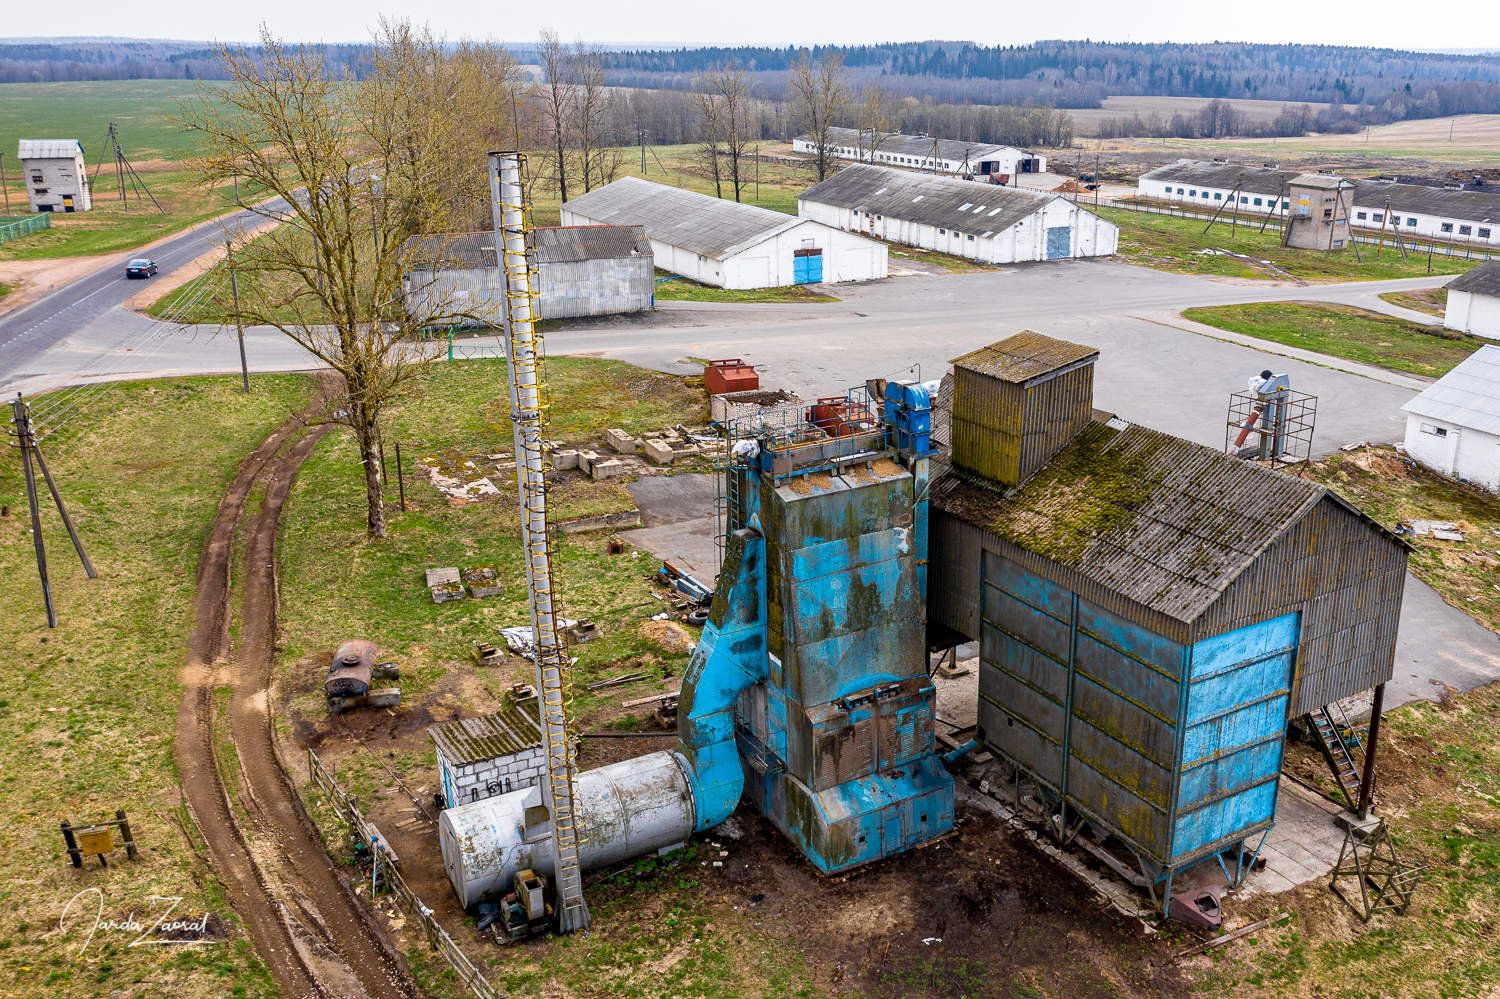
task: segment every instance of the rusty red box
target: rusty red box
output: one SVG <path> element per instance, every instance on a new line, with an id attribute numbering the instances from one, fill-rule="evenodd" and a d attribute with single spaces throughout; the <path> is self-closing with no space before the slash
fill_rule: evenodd
<path id="1" fill-rule="evenodd" d="M 710 360 L 704 370 L 704 384 L 710 394 L 714 395 L 735 392 L 759 390 L 759 380 L 754 368 L 740 359 L 732 359 Z"/>

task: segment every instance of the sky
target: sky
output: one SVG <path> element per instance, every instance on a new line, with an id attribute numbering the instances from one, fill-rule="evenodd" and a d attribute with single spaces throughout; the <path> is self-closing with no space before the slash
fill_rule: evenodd
<path id="1" fill-rule="evenodd" d="M 509 0 L 323 0 L 262 0 L 256 3 L 206 3 L 201 0 L 156 0 L 145 4 L 76 0 L 68 5 L 67 28 L 48 4 L 17 4 L 7 11 L 6 33 L 12 37 L 70 35 L 223 41 L 253 41 L 261 21 L 286 41 L 321 42 L 365 41 L 383 13 L 427 23 L 451 39 L 466 36 L 527 43 L 548 27 L 565 39 L 652 47 L 711 44 L 727 45 L 848 44 L 936 39 L 972 40 L 984 44 L 1023 44 L 1049 38 L 1087 38 L 1110 41 L 1211 41 L 1286 42 L 1294 37 L 1309 42 L 1440 51 L 1486 46 L 1500 51 L 1500 9 L 1480 0 L 1464 18 L 1418 18 L 1392 0 L 1369 0 L 1353 18 L 1347 5 L 1268 0 L 1242 8 L 1173 0 L 1132 3 L 1075 2 L 1070 4 L 948 2 L 935 6 L 903 0 L 838 0 L 832 3 L 801 0 L 761 0 L 757 3 L 716 4 L 693 0 L 569 0 L 524 4 Z M 1390 7 L 1391 17 L 1370 16 Z"/>

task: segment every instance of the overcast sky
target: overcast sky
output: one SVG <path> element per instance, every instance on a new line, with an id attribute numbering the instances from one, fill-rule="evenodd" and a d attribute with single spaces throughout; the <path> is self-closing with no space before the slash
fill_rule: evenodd
<path id="1" fill-rule="evenodd" d="M 1302 42 L 1441 50 L 1500 45 L 1500 11 L 1488 0 L 1478 0 L 1460 17 L 1415 17 L 1408 5 L 1397 8 L 1394 0 L 1375 0 L 1360 7 L 1273 0 L 1238 7 L 1170 0 L 1141 3 L 911 2 L 907 0 L 867 0 L 827 3 L 785 0 L 720 4 L 699 0 L 573 0 L 524 3 L 487 0 L 322 0 L 262 0 L 252 3 L 156 0 L 146 3 L 120 3 L 113 0 L 73 0 L 64 19 L 51 4 L 17 4 L 8 9 L 5 33 L 11 36 L 100 35 L 166 39 L 253 40 L 263 19 L 277 35 L 291 41 L 364 41 L 382 13 L 424 21 L 446 34 L 527 43 L 548 26 L 568 40 L 580 38 L 608 44 L 771 45 L 960 39 L 989 44 L 1022 44 L 1045 38 L 1089 38 L 1112 41 L 1199 41 Z M 1387 7 L 1391 17 L 1374 16 Z"/>

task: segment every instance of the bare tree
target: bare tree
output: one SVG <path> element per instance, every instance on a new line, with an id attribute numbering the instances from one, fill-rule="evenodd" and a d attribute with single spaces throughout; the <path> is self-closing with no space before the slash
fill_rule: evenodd
<path id="1" fill-rule="evenodd" d="M 463 128 L 443 42 L 405 22 L 383 22 L 372 51 L 370 71 L 358 81 L 332 77 L 319 51 L 288 48 L 262 26 L 260 51 L 220 48 L 219 61 L 235 87 L 200 87 L 195 98 L 181 100 L 173 123 L 197 134 L 201 155 L 196 168 L 204 181 L 248 180 L 278 197 L 246 209 L 277 225 L 237 251 L 237 271 L 262 275 L 232 315 L 241 323 L 274 327 L 342 376 L 345 394 L 331 402 L 323 421 L 348 424 L 358 444 L 367 499 L 367 534 L 374 539 L 386 535 L 379 453 L 381 414 L 391 402 L 409 394 L 429 357 L 414 346 L 416 335 L 428 326 L 450 323 L 463 314 L 436 296 L 416 315 L 403 302 L 403 281 L 411 262 L 411 237 L 446 227 L 467 201 L 452 173 L 450 141 Z"/>
<path id="2" fill-rule="evenodd" d="M 857 131 L 860 148 L 860 160 L 874 163 L 876 154 L 884 143 L 894 134 L 891 111 L 880 83 L 876 82 L 864 86 L 861 91 L 861 102 L 857 110 Z"/>
<path id="3" fill-rule="evenodd" d="M 601 174 L 600 183 L 603 184 L 601 157 L 606 146 L 610 114 L 607 84 L 607 72 L 599 48 L 588 46 L 580 40 L 575 46 L 573 53 L 575 93 L 570 116 L 570 128 L 579 156 L 585 191 L 590 191 L 595 174 Z"/>
<path id="4" fill-rule="evenodd" d="M 707 77 L 695 79 L 691 97 L 698 128 L 697 152 L 715 184 L 716 196 L 722 198 L 722 167 L 720 155 L 720 146 L 726 126 L 726 113 L 723 99 L 712 86 Z"/>
<path id="5" fill-rule="evenodd" d="M 706 78 L 706 88 L 716 96 L 721 110 L 721 136 L 729 163 L 729 173 L 735 200 L 741 201 L 741 193 L 747 182 L 741 168 L 742 157 L 750 138 L 750 126 L 754 116 L 754 106 L 750 95 L 751 81 L 748 71 L 726 63 L 722 68 L 711 68 Z"/>
<path id="6" fill-rule="evenodd" d="M 552 153 L 556 179 L 562 203 L 567 201 L 567 147 L 572 131 L 570 123 L 574 120 L 578 96 L 576 56 L 561 43 L 554 31 L 548 29 L 541 32 L 537 53 L 541 65 L 543 79 L 534 94 L 539 106 L 539 123 Z"/>
<path id="7" fill-rule="evenodd" d="M 819 182 L 826 178 L 833 159 L 834 142 L 830 130 L 846 109 L 850 99 L 850 73 L 838 52 L 826 51 L 815 64 L 804 49 L 785 74 L 790 94 L 792 120 L 808 134 L 814 149 L 814 162 Z"/>

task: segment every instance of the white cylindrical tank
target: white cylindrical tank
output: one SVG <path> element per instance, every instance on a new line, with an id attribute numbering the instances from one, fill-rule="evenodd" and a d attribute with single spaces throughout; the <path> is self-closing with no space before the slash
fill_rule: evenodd
<path id="1" fill-rule="evenodd" d="M 696 827 L 696 811 L 684 761 L 674 752 L 659 752 L 577 774 L 575 782 L 575 799 L 581 834 L 579 858 L 583 870 L 600 868 L 685 842 Z M 527 868 L 554 877 L 550 826 L 523 840 L 525 807 L 542 803 L 542 788 L 532 787 L 443 810 L 439 822 L 440 844 L 446 870 L 460 902 L 465 908 L 509 891 L 516 871 Z"/>

